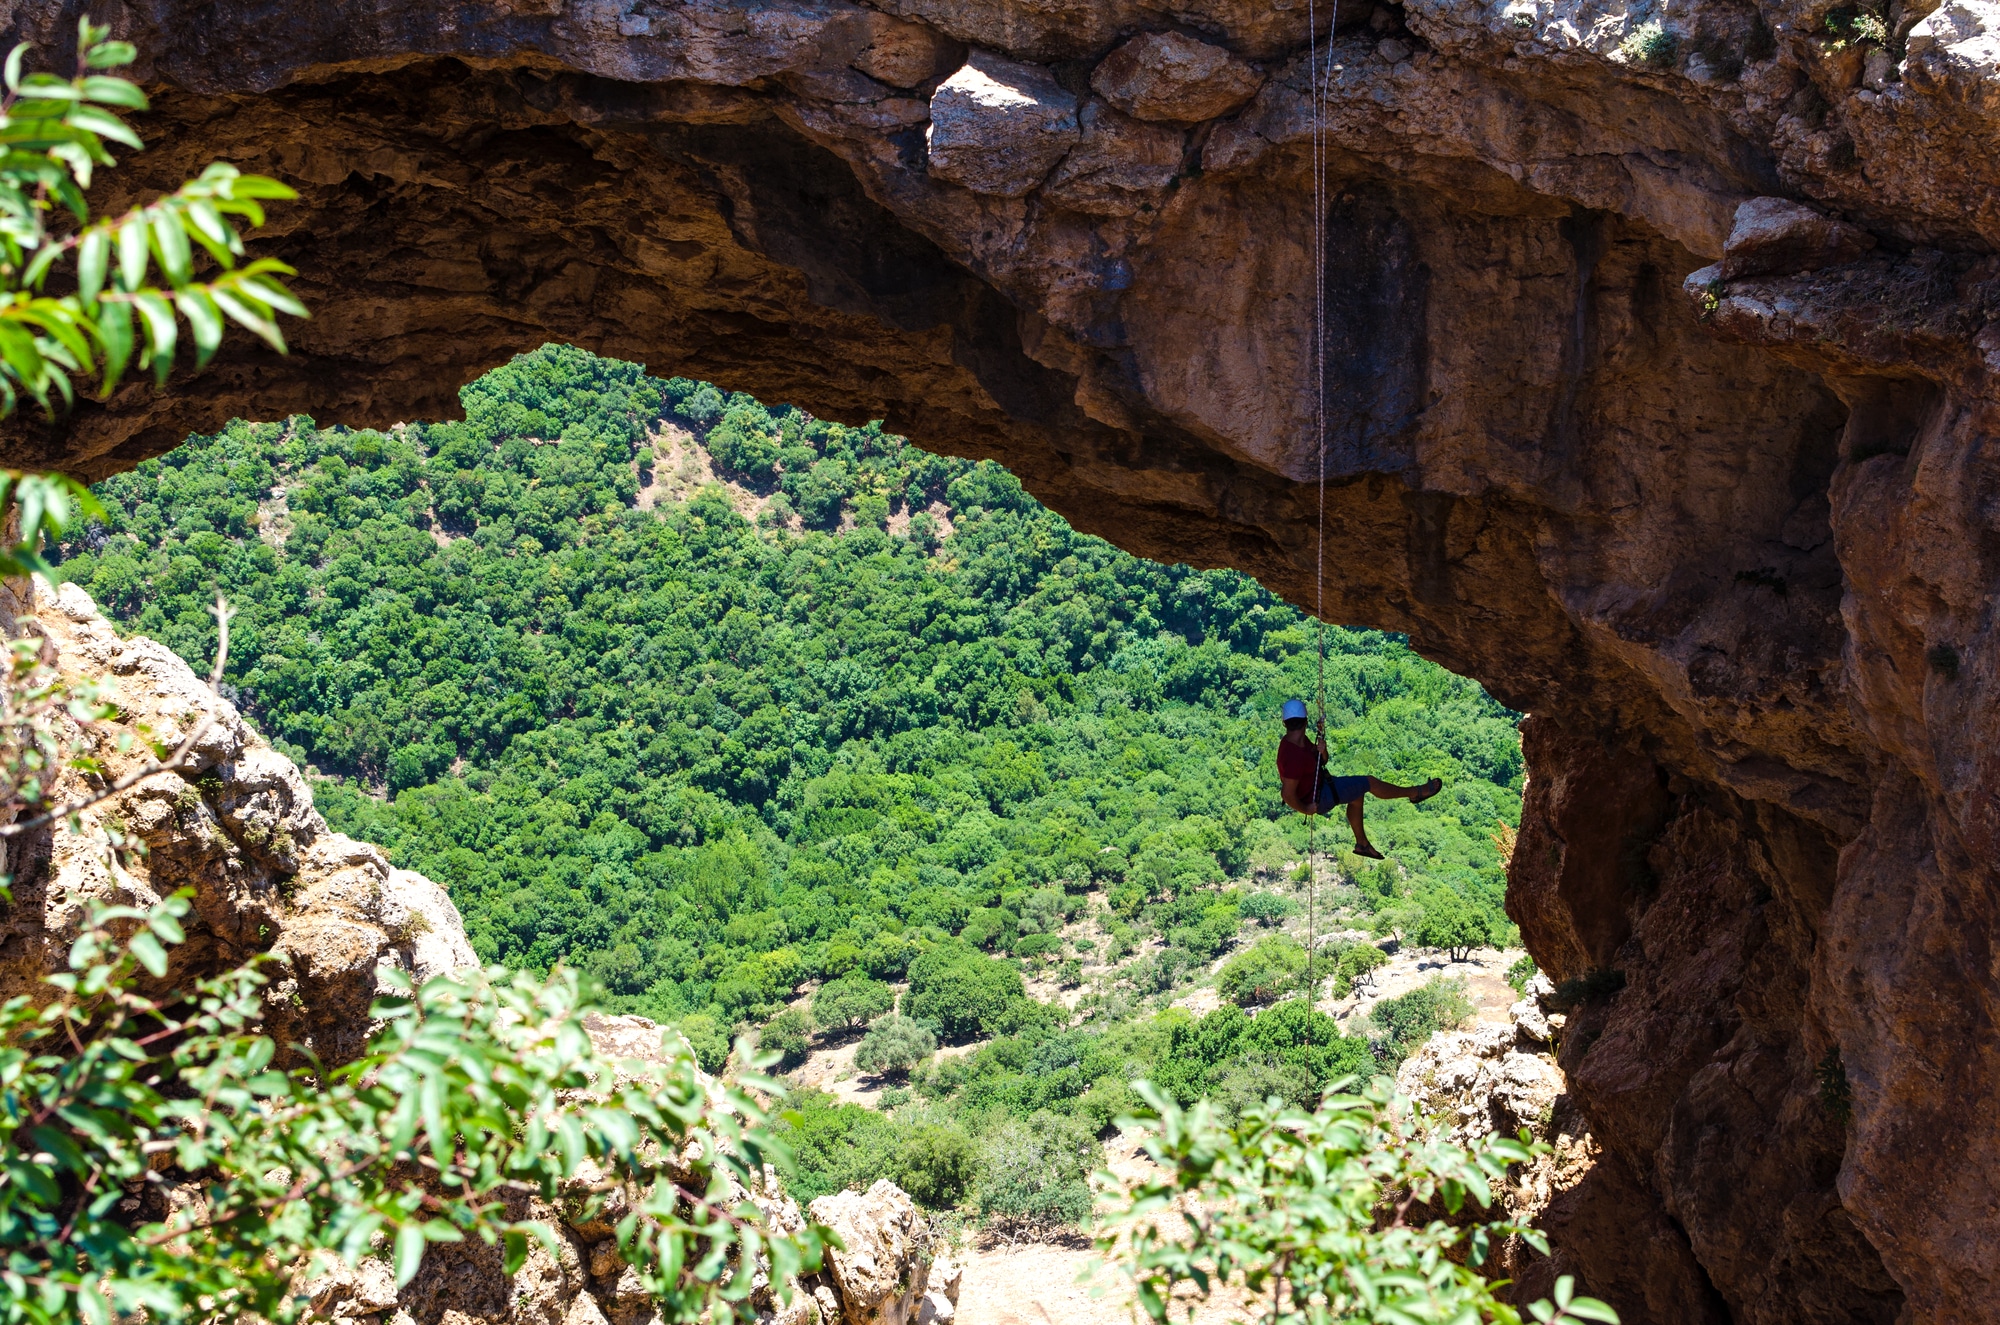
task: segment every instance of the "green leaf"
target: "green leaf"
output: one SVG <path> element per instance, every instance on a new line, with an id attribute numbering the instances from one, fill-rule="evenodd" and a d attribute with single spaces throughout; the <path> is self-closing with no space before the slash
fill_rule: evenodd
<path id="1" fill-rule="evenodd" d="M 503 1274 L 510 1278 L 519 1272 L 526 1260 L 528 1252 L 528 1241 L 525 1235 L 516 1231 L 508 1231 L 502 1235 L 503 1253 Z"/>
<path id="2" fill-rule="evenodd" d="M 149 261 L 149 250 L 146 221 L 142 213 L 135 212 L 118 227 L 118 239 L 120 288 L 129 292 L 135 292 L 143 286 Z"/>
<path id="3" fill-rule="evenodd" d="M 154 978 L 165 977 L 168 961 L 164 948 L 152 933 L 143 931 L 133 936 L 130 942 L 130 951 Z"/>
<path id="4" fill-rule="evenodd" d="M 103 289 L 108 272 L 110 245 L 109 233 L 100 228 L 93 228 L 83 234 L 77 247 L 79 295 L 86 307 L 94 305 Z"/>
<path id="5" fill-rule="evenodd" d="M 397 1289 L 401 1289 L 413 1279 L 421 1265 L 426 1246 L 425 1226 L 411 1221 L 402 1225 L 397 1231 L 394 1241 L 394 1266 Z"/>
<path id="6" fill-rule="evenodd" d="M 1620 1317 L 1612 1307 L 1598 1299 L 1587 1297 L 1576 1297 L 1568 1305 L 1566 1309 L 1569 1314 L 1583 1320 L 1601 1322 L 1605 1325 L 1619 1325 Z"/>
<path id="7" fill-rule="evenodd" d="M 178 331 L 173 312 L 163 297 L 155 291 L 140 291 L 133 296 L 133 301 L 146 325 L 150 352 L 156 380 L 163 385 L 171 369 Z"/>
<path id="8" fill-rule="evenodd" d="M 197 348 L 196 368 L 206 366 L 222 339 L 224 326 L 222 314 L 208 292 L 195 285 L 176 293 L 175 305 L 187 320 Z"/>
<path id="9" fill-rule="evenodd" d="M 130 109 L 144 111 L 150 107 L 143 90 L 129 80 L 115 76 L 89 75 L 82 80 L 81 91 L 85 99 L 102 104 L 123 106 Z"/>
<path id="10" fill-rule="evenodd" d="M 106 41 L 98 44 L 91 49 L 86 58 L 86 67 L 95 68 L 117 67 L 130 64 L 136 59 L 136 48 L 130 43 L 119 41 Z"/>
<path id="11" fill-rule="evenodd" d="M 155 254 L 162 272 L 171 286 L 180 287 L 190 279 L 192 251 L 181 217 L 173 208 L 163 207 L 153 214 L 151 228 Z"/>
<path id="12" fill-rule="evenodd" d="M 95 325 L 99 340 L 105 351 L 104 376 L 100 392 L 107 397 L 121 380 L 132 354 L 134 341 L 131 306 L 123 301 L 104 304 Z"/>
<path id="13" fill-rule="evenodd" d="M 91 105 L 81 104 L 71 110 L 65 121 L 73 127 L 80 128 L 136 150 L 144 146 L 143 141 L 115 115 Z"/>

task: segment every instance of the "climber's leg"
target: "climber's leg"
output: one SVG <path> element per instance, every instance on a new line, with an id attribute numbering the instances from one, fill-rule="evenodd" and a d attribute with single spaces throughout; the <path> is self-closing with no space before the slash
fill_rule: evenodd
<path id="1" fill-rule="evenodd" d="M 1372 859 L 1383 859 L 1382 854 L 1372 846 L 1367 837 L 1364 824 L 1362 799 L 1358 797 L 1347 802 L 1347 816 L 1355 841 L 1355 853 L 1360 856 Z"/>
<path id="2" fill-rule="evenodd" d="M 1417 804 L 1428 799 L 1442 789 L 1442 780 L 1434 777 L 1423 784 L 1412 786 L 1400 786 L 1388 783 L 1371 776 L 1367 779 L 1369 792 L 1381 799 L 1408 799 Z"/>

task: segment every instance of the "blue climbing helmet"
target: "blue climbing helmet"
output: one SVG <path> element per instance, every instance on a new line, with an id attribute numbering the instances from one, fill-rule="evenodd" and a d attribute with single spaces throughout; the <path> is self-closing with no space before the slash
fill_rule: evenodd
<path id="1" fill-rule="evenodd" d="M 1296 719 L 1306 719 L 1308 715 L 1308 707 L 1302 699 L 1293 698 L 1284 702 L 1281 712 L 1282 719 L 1288 721 Z"/>

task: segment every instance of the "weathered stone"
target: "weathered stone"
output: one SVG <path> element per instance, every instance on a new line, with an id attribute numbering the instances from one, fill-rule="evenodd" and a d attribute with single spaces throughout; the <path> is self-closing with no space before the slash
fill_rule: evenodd
<path id="1" fill-rule="evenodd" d="M 1726 245 L 1720 275 L 1725 281 L 1750 276 L 1803 273 L 1849 262 L 1875 246 L 1875 237 L 1858 227 L 1828 217 L 1812 209 L 1784 198 L 1753 198 L 1740 205 Z"/>
<path id="2" fill-rule="evenodd" d="M 106 11 L 149 57 L 150 141 L 93 201 L 108 213 L 220 156 L 300 188 L 259 251 L 293 262 L 314 312 L 282 359 L 239 337 L 164 394 L 137 382 L 52 430 L 17 419 L 5 460 L 106 475 L 229 419 L 305 413 L 358 426 L 452 415 L 459 385 L 514 351 L 557 338 L 1006 463 L 1079 527 L 1151 556 L 1238 567 L 1335 620 L 1392 629 L 1534 718 L 1510 901 L 1536 959 L 1557 978 L 1628 982 L 1570 1012 L 1561 1038 L 1604 1159 L 1571 1195 L 1553 1263 L 1599 1268 L 1627 1321 L 1984 1320 L 2000 1294 L 2000 1155 L 1965 1110 L 2000 1091 L 2000 1058 L 1979 1034 L 2000 994 L 1982 936 L 2000 923 L 2000 632 L 1992 625 L 1991 443 L 2000 410 L 2000 138 L 1990 4 L 1891 7 L 1911 52 L 1898 79 L 1868 92 L 1865 42 L 1832 53 L 1817 11 L 1769 0 L 1694 0 L 1671 15 L 1689 77 L 1617 54 L 1643 14 L 1607 0 L 1558 7 L 1433 0 L 1335 10 L 1283 4 L 920 0 L 784 5 L 459 5 L 158 2 Z M 1078 101 L 1093 66 L 1137 33 L 1197 33 L 1268 71 L 1249 103 L 1188 133 L 1189 169 L 1139 209 L 1090 211 L 1052 196 L 1109 167 L 983 194 L 928 168 L 919 62 L 863 68 L 888 16 L 1046 69 Z M 1782 196 L 1880 237 L 1879 246 L 1822 270 L 1720 277 L 1739 203 Z M 261 879 L 277 858 L 166 782 L 128 805 L 134 829 L 169 841 L 162 868 Z M 294 994 L 367 958 L 371 921 L 347 915 L 376 866 L 297 860 L 326 882 L 325 942 L 287 978 Z M 7 10 L 12 32 L 64 58 L 82 0 L 28 0 Z M 257 903 L 211 884 L 201 923 L 218 944 L 256 934 Z M 1835 1049 L 1854 1101 L 1845 1125 L 1820 1107 L 1817 1075 Z M 1323 214 L 1314 217 L 1314 126 L 1325 132 Z M 78 889 L 110 886 L 65 857 Z"/>
<path id="3" fill-rule="evenodd" d="M 391 869 L 378 849 L 331 832 L 312 805 L 310 791 L 295 767 L 261 739 L 172 652 L 144 637 L 122 640 L 79 585 L 16 580 L 0 591 L 0 629 L 38 633 L 50 643 L 56 669 L 67 681 L 106 683 L 122 714 L 89 730 L 95 754 L 114 779 L 142 766 L 144 744 L 117 749 L 118 736 L 144 730 L 169 741 L 208 718 L 183 771 L 158 775 L 83 814 L 86 825 L 120 818 L 147 841 L 148 852 L 112 874 L 95 848 L 59 823 L 8 845 L 15 901 L 1 924 L 0 992 L 27 993 L 60 964 L 90 900 L 145 906 L 184 886 L 194 891 L 189 940 L 173 952 L 172 980 L 210 974 L 267 949 L 280 959 L 265 993 L 269 1029 L 281 1045 L 304 1045 L 333 1062 L 359 1052 L 382 967 L 401 968 L 417 980 L 478 964 L 445 890 L 419 875 Z M 80 776 L 69 772 L 55 786 L 62 799 L 82 799 L 91 790 Z"/>
<path id="4" fill-rule="evenodd" d="M 1044 69 L 975 49 L 964 66 L 939 86 L 931 99 L 931 121 L 927 136 L 930 174 L 980 193 L 1014 198 L 1033 189 L 1080 139 L 1076 98 Z"/>
<path id="5" fill-rule="evenodd" d="M 1095 215 L 1127 216 L 1157 207 L 1181 167 L 1184 147 L 1183 132 L 1133 119 L 1092 98 L 1079 114 L 1083 141 L 1064 158 L 1043 194 L 1052 201 Z"/>
<path id="6" fill-rule="evenodd" d="M 853 61 L 854 67 L 870 77 L 896 88 L 914 88 L 950 73 L 950 63 L 963 54 L 963 49 L 925 25 L 879 15 L 870 17 L 869 43 Z"/>
<path id="7" fill-rule="evenodd" d="M 1137 35 L 1109 54 L 1092 72 L 1091 88 L 1123 112 L 1142 120 L 1193 123 L 1221 116 L 1245 104 L 1263 83 L 1263 76 L 1252 66 L 1223 48 L 1175 32 L 1156 32 Z"/>
<path id="8" fill-rule="evenodd" d="M 879 1180 L 866 1192 L 842 1192 L 819 1198 L 808 1207 L 813 1218 L 833 1231 L 844 1246 L 828 1253 L 829 1273 L 841 1297 L 846 1325 L 911 1325 L 929 1290 L 928 1230 L 925 1220 L 909 1197 L 888 1180 Z"/>

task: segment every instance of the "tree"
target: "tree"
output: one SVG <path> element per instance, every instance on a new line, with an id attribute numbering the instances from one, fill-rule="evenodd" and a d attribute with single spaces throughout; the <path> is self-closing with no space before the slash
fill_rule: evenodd
<path id="1" fill-rule="evenodd" d="M 1482 1270 L 1492 1247 L 1511 1236 L 1547 1254 L 1545 1235 L 1495 1215 L 1493 1192 L 1511 1165 L 1523 1163 L 1547 1147 L 1491 1137 L 1468 1149 L 1434 1140 L 1394 1100 L 1393 1082 L 1380 1078 L 1360 1093 L 1330 1097 L 1314 1112 L 1250 1107 L 1235 1124 L 1221 1125 L 1206 1104 L 1185 1111 L 1163 1092 L 1143 1082 L 1145 1146 L 1166 1173 L 1134 1186 L 1124 1209 L 1099 1223 L 1098 1246 L 1134 1277 L 1139 1306 L 1164 1325 L 1173 1306 L 1191 1294 L 1205 1298 L 1222 1284 L 1246 1284 L 1271 1305 L 1259 1318 L 1271 1325 L 1300 1325 L 1323 1320 L 1364 1322 L 1477 1321 L 1519 1325 L 1522 1317 Z M 1530 1308 L 1535 1320 L 1557 1325 L 1580 1321 L 1617 1322 L 1616 1312 L 1600 1301 L 1574 1295 L 1574 1281 L 1563 1275 L 1549 1301 Z M 1203 1211 L 1200 1220 L 1161 1221 L 1159 1209 L 1188 1201 Z M 1419 1225 L 1409 1217 L 1416 1208 L 1446 1214 Z"/>
<path id="2" fill-rule="evenodd" d="M 1271 935 L 1260 939 L 1254 946 L 1230 957 L 1223 966 L 1218 978 L 1218 992 L 1226 999 L 1240 1006 L 1250 1006 L 1272 1002 L 1290 992 L 1301 983 L 1307 966 L 1305 950 L 1295 941 L 1283 935 Z"/>
<path id="3" fill-rule="evenodd" d="M 173 192 L 111 219 L 92 221 L 85 195 L 98 171 L 118 166 L 106 142 L 138 150 L 144 144 L 111 108 L 144 111 L 148 101 L 135 83 L 97 71 L 129 65 L 137 52 L 86 19 L 79 23 L 77 68 L 69 79 L 22 71 L 29 46 L 16 46 L 5 65 L 6 96 L 0 110 L 0 317 L 0 416 L 13 412 L 23 393 L 49 413 L 74 400 L 73 376 L 97 377 L 99 395 L 108 397 L 135 360 L 164 385 L 178 354 L 182 321 L 194 343 L 197 367 L 208 363 L 231 321 L 254 332 L 282 353 L 285 346 L 276 316 L 306 314 L 279 278 L 293 269 L 266 257 L 238 265 L 244 251 L 238 224 L 263 225 L 262 200 L 294 199 L 293 189 L 217 162 Z M 51 201 L 62 205 L 75 229 L 58 238 L 47 229 Z M 59 267 L 69 292 L 56 297 L 45 292 Z"/>
<path id="4" fill-rule="evenodd" d="M 1337 997 L 1345 997 L 1354 990 L 1368 988 L 1374 984 L 1373 972 L 1387 963 L 1388 957 L 1372 943 L 1357 942 L 1342 949 L 1336 962 L 1334 991 Z"/>
<path id="5" fill-rule="evenodd" d="M 1439 886 L 1425 892 L 1420 900 L 1422 915 L 1411 930 L 1410 936 L 1419 946 L 1446 950 L 1453 961 L 1465 961 L 1473 948 L 1486 945 L 1491 941 L 1490 928 L 1483 913 L 1475 910 L 1455 888 Z"/>
<path id="6" fill-rule="evenodd" d="M 765 1024 L 759 1035 L 758 1042 L 760 1050 L 780 1055 L 778 1067 L 789 1069 L 797 1066 L 805 1060 L 809 1051 L 811 1026 L 806 1016 L 796 1008 L 787 1008 Z"/>
<path id="7" fill-rule="evenodd" d="M 892 1179 L 920 1204 L 939 1211 L 957 1207 L 978 1177 L 980 1158 L 978 1145 L 958 1124 L 946 1121 L 920 1119 L 901 1135 L 890 1170 Z"/>
<path id="8" fill-rule="evenodd" d="M 940 944 L 913 961 L 909 969 L 910 990 L 908 1004 L 912 1016 L 937 1025 L 946 1039 L 961 1040 L 1002 1028 L 1014 1004 L 1025 1000 L 1025 988 L 1019 971 L 1002 961 L 992 959 L 961 943 Z"/>
<path id="9" fill-rule="evenodd" d="M 860 974 L 852 974 L 824 983 L 815 994 L 812 1003 L 813 1021 L 825 1031 L 843 1031 L 864 1025 L 890 1010 L 894 1002 L 894 993 L 890 986 Z"/>
<path id="10" fill-rule="evenodd" d="M 857 1069 L 867 1074 L 901 1077 L 934 1052 L 937 1046 L 936 1036 L 912 1018 L 892 1013 L 873 1023 L 857 1048 L 854 1061 Z"/>
<path id="11" fill-rule="evenodd" d="M 1472 1018 L 1474 1009 L 1464 992 L 1464 980 L 1438 977 L 1403 995 L 1378 1002 L 1370 1012 L 1371 1023 L 1380 1036 L 1384 1052 L 1392 1061 L 1400 1062 L 1438 1031 L 1456 1029 Z"/>
<path id="12" fill-rule="evenodd" d="M 1007 1119 L 986 1134 L 977 1200 L 982 1214 L 1036 1229 L 1073 1227 L 1089 1216 L 1093 1202 L 1087 1179 L 1102 1161 L 1102 1148 L 1084 1120 L 1043 1110 L 1022 1119 Z"/>
<path id="13" fill-rule="evenodd" d="M 114 1315 L 167 1321 L 289 1317 L 296 1266 L 313 1253 L 354 1262 L 379 1242 L 388 1248 L 399 1288 L 417 1275 L 429 1244 L 476 1237 L 501 1247 L 503 1272 L 514 1273 L 547 1227 L 510 1221 L 504 1196 L 528 1190 L 551 1202 L 586 1160 L 636 1188 L 638 1221 L 621 1232 L 617 1249 L 669 1321 L 730 1320 L 749 1306 L 706 1266 L 768 1257 L 774 1280 L 818 1263 L 820 1230 L 788 1234 L 768 1226 L 747 1203 L 715 1201 L 730 1180 L 755 1187 L 765 1162 L 781 1158 L 754 1097 L 700 1076 L 685 1053 L 665 1065 L 608 1062 L 595 1051 L 583 1024 L 590 1005 L 573 970 L 545 980 L 494 970 L 432 980 L 416 991 L 385 970 L 386 994 L 370 1012 L 380 1025 L 355 1063 L 274 1071 L 275 1044 L 255 1031 L 266 981 L 262 959 L 155 999 L 139 990 L 163 975 L 191 904 L 180 893 L 149 909 L 92 905 L 65 972 L 0 1007 L 0 1148 L 8 1157 L 8 1181 L 0 1186 L 0 1244 L 10 1288 L 0 1313 L 36 1325 L 103 1325 Z M 190 1185 L 192 1198 L 152 1220 L 119 1209 L 125 1191 L 149 1181 Z M 617 1182 L 593 1188 L 574 1217 L 595 1217 Z M 656 1156 L 701 1155 L 695 1173 L 661 1166 Z"/>
<path id="14" fill-rule="evenodd" d="M 1276 893 L 1259 891 L 1246 894 L 1239 903 L 1239 908 L 1244 918 L 1254 920 L 1263 928 L 1272 928 L 1298 912 L 1298 905 L 1293 899 Z"/>
<path id="15" fill-rule="evenodd" d="M 731 1049 L 729 1039 L 716 1019 L 707 1013 L 696 1013 L 681 1019 L 673 1028 L 679 1035 L 704 1071 L 719 1073 L 726 1067 Z"/>

